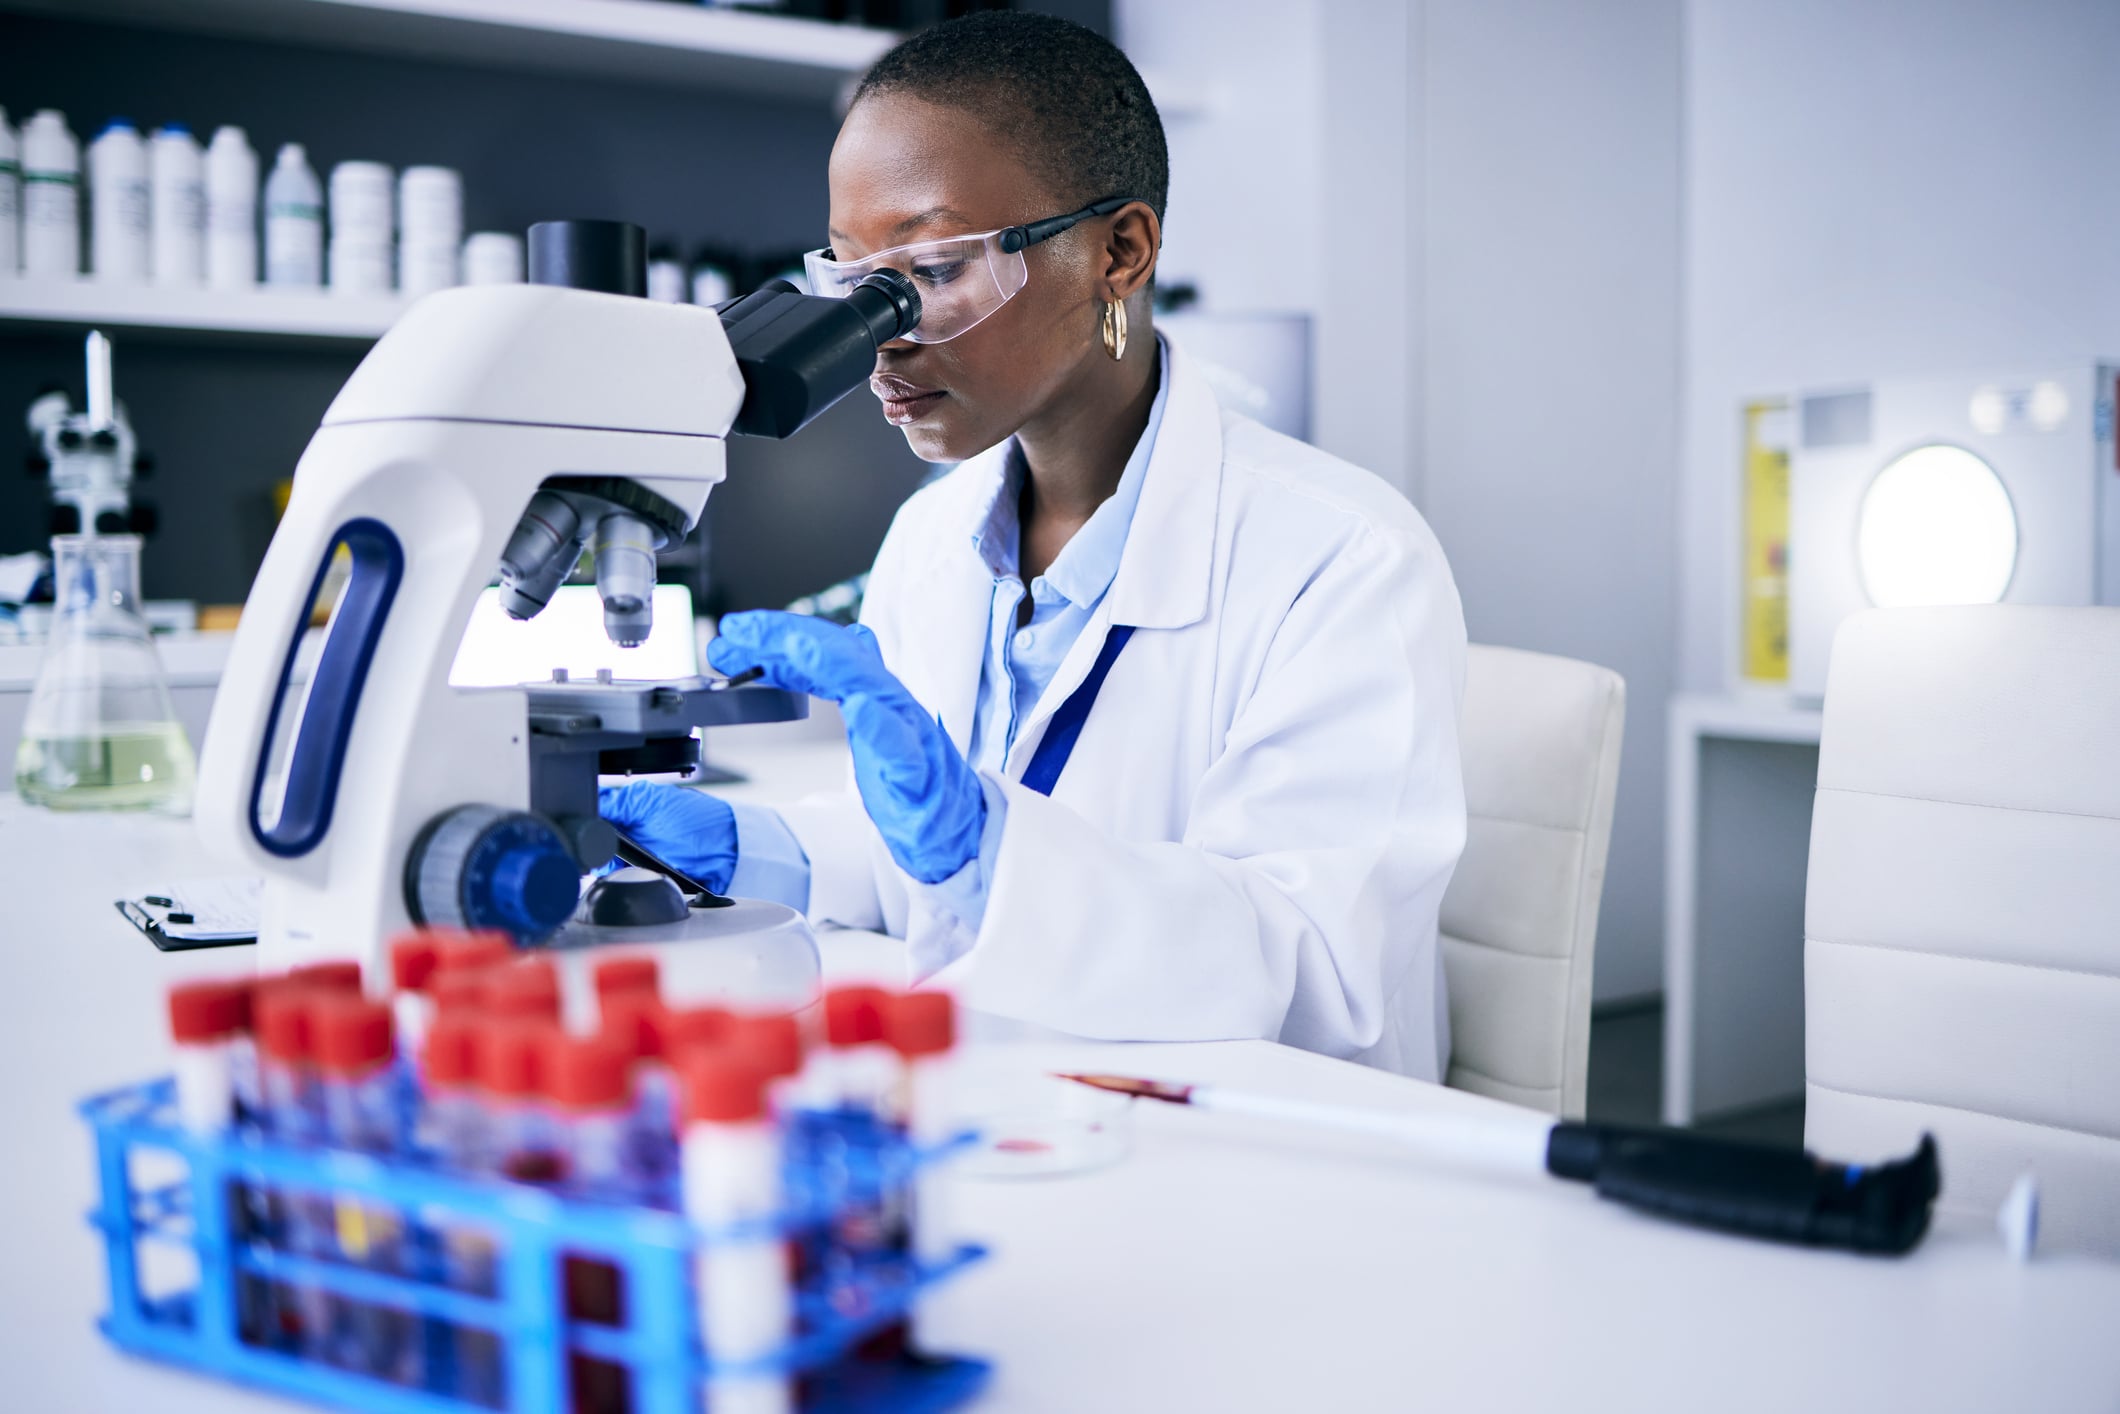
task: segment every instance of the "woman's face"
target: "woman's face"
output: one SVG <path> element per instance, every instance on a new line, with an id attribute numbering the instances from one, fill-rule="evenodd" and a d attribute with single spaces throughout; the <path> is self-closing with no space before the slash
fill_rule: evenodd
<path id="1" fill-rule="evenodd" d="M 1007 438 L 1055 402 L 1092 356 L 1104 357 L 1098 339 L 1103 248 L 1096 235 L 1103 223 L 1091 222 L 1028 249 L 1026 286 L 981 323 L 947 342 L 924 345 L 898 339 L 881 347 L 872 384 L 887 419 L 903 430 L 914 453 L 927 461 L 961 461 Z M 1006 151 L 991 129 L 967 112 L 887 92 L 865 98 L 849 113 L 835 145 L 829 167 L 831 246 L 840 259 L 855 259 L 915 241 L 984 232 L 1064 213 L 1070 206 Z"/>

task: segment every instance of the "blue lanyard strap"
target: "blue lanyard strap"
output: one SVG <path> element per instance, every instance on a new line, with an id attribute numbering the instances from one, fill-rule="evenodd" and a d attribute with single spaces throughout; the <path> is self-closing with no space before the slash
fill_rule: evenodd
<path id="1" fill-rule="evenodd" d="M 1134 630 L 1133 626 L 1115 625 L 1110 628 L 1092 670 L 1049 720 L 1046 730 L 1021 779 L 1023 786 L 1048 797 L 1067 763 L 1089 713 L 1110 670 Z"/>

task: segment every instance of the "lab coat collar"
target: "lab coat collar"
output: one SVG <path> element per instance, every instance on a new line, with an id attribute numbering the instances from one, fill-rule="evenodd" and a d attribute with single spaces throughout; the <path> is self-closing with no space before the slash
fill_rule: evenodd
<path id="1" fill-rule="evenodd" d="M 1019 756 L 1039 738 L 1038 723 L 1084 679 L 1113 623 L 1152 629 L 1182 628 L 1208 614 L 1223 448 L 1220 410 L 1212 391 L 1176 342 L 1166 339 L 1167 403 L 1112 586 L 1019 733 L 1010 758 L 1011 774 L 1020 769 Z M 1009 441 L 970 458 L 949 476 L 951 505 L 941 523 L 955 526 L 930 562 L 929 643 L 935 709 L 958 748 L 968 750 L 990 617 L 992 574 L 977 542 L 1008 482 Z"/>
<path id="2" fill-rule="evenodd" d="M 1221 415 L 1212 390 L 1177 343 L 1164 336 L 1167 401 L 1120 562 L 1100 618 L 1112 623 L 1155 629 L 1180 628 L 1201 620 L 1208 611 L 1223 453 Z M 1101 647 L 1102 629 L 1097 630 L 1091 656 Z"/>

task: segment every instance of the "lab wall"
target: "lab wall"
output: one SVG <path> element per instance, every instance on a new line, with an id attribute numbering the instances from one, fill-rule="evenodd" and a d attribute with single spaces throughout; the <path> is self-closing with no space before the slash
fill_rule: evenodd
<path id="1" fill-rule="evenodd" d="M 1595 997 L 1602 1002 L 1656 992 L 1661 985 L 1665 701 L 1671 691 L 1676 579 L 1673 556 L 1680 358 L 1680 4 L 1675 0 L 1429 0 L 1418 39 L 1422 189 L 1420 503 L 1452 558 L 1472 639 L 1585 659 L 1619 671 L 1627 681 L 1627 720 L 1596 958 Z"/>
<path id="2" fill-rule="evenodd" d="M 1118 0 L 1114 32 L 1132 56 L 1198 99 L 1196 112 L 1168 119 L 1174 176 L 1163 271 L 1199 283 L 1210 309 L 1292 308 L 1314 319 L 1314 442 L 1389 479 L 1425 511 L 1452 560 L 1473 639 L 1596 661 L 1627 677 L 1628 724 L 1598 948 L 1596 995 L 1606 1001 L 1660 988 L 1664 705 L 1671 686 L 1677 576 L 1672 551 L 1679 441 L 1681 0 L 1290 0 L 1230 0 L 1206 24 L 1196 7 Z"/>
<path id="3" fill-rule="evenodd" d="M 2120 353 L 2120 183 L 2112 177 L 2120 145 L 2120 4 L 2099 0 L 1690 0 L 1686 19 L 1686 385 L 1682 516 L 1677 544 L 1684 571 L 1680 677 L 1688 689 L 1723 690 L 1734 680 L 1738 526 L 1736 455 L 1739 401 L 1762 391 L 1938 373 L 2014 374 Z"/>

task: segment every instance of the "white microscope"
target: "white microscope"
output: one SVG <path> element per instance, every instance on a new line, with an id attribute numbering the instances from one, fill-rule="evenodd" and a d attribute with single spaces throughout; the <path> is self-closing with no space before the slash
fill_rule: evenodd
<path id="1" fill-rule="evenodd" d="M 808 700 L 770 688 L 713 682 L 554 681 L 520 688 L 453 689 L 447 674 L 477 597 L 499 573 L 504 608 L 520 619 L 536 613 L 589 545 L 611 639 L 637 645 L 649 630 L 656 549 L 687 534 L 724 471 L 727 435 L 788 436 L 869 377 L 877 347 L 918 324 L 919 297 L 905 277 L 883 270 L 843 300 L 806 296 L 779 282 L 717 309 L 647 301 L 643 233 L 620 222 L 550 222 L 530 229 L 532 285 L 467 287 L 432 294 L 410 309 L 353 372 L 298 464 L 290 503 L 244 608 L 200 758 L 195 818 L 210 848 L 266 878 L 259 941 L 264 968 L 349 956 L 377 968 L 388 937 L 413 923 L 505 929 L 521 945 L 714 938 L 752 951 L 739 970 L 799 951 L 815 981 L 815 945 L 798 913 L 774 903 L 720 900 L 632 868 L 580 887 L 620 841 L 597 813 L 597 775 L 681 770 L 697 759 L 696 727 L 802 717 Z M 337 595 L 320 647 L 304 639 L 326 578 Z"/>

